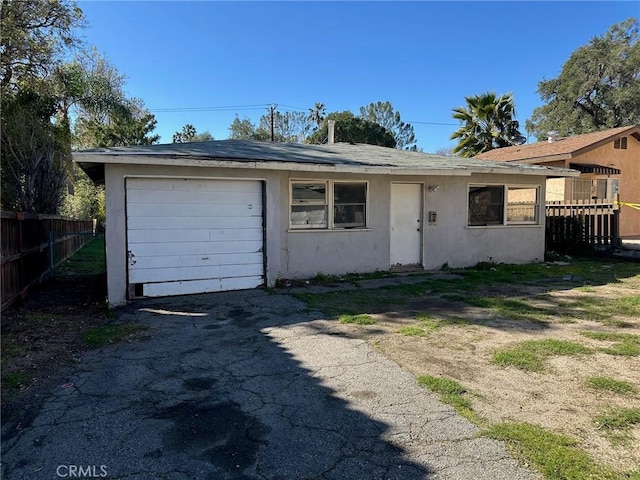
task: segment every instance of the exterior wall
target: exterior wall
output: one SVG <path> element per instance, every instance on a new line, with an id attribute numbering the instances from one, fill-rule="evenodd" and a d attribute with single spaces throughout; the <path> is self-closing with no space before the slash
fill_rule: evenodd
<path id="1" fill-rule="evenodd" d="M 619 185 L 619 198 L 621 202 L 640 204 L 640 142 L 632 136 L 627 136 L 627 149 L 615 149 L 612 142 L 577 156 L 572 161 L 576 163 L 590 163 L 613 167 L 621 170 Z M 640 211 L 624 206 L 620 209 L 620 233 L 622 237 L 635 236 L 640 236 Z"/>
<path id="2" fill-rule="evenodd" d="M 627 149 L 614 149 L 613 141 L 597 148 L 576 156 L 570 160 L 555 162 L 539 162 L 543 165 L 564 168 L 570 168 L 570 163 L 596 164 L 620 169 L 621 175 L 610 176 L 585 174 L 578 178 L 586 177 L 595 179 L 614 178 L 619 179 L 619 200 L 622 202 L 640 204 L 640 142 L 632 136 L 627 136 Z M 620 233 L 622 237 L 640 237 L 640 211 L 624 205 L 620 211 Z M 572 178 L 564 179 L 547 179 L 548 200 L 570 200 L 572 196 Z M 561 187 L 560 182 L 564 183 L 564 197 L 560 198 Z"/>
<path id="3" fill-rule="evenodd" d="M 482 261 L 490 261 L 498 263 L 526 263 L 544 260 L 544 203 L 545 177 L 505 175 L 474 175 L 470 177 L 449 177 L 438 181 L 440 188 L 435 192 L 426 192 L 425 212 L 434 211 L 438 212 L 438 221 L 436 225 L 425 223 L 424 242 L 424 266 L 428 269 L 441 268 L 445 263 L 450 267 L 468 267 Z M 472 227 L 467 226 L 468 188 L 469 183 L 490 184 L 527 185 L 540 186 L 539 225 L 523 225 Z"/>
<path id="4" fill-rule="evenodd" d="M 266 278 L 269 285 L 274 283 L 280 270 L 281 216 L 281 197 L 288 194 L 281 192 L 281 185 L 286 184 L 282 178 L 284 173 L 273 171 L 258 171 L 247 169 L 220 169 L 192 167 L 168 167 L 119 164 L 105 164 L 106 213 L 106 240 L 108 300 L 110 305 L 117 305 L 125 303 L 127 299 L 127 254 L 125 198 L 125 180 L 126 176 L 174 177 L 231 178 L 256 179 L 265 181 L 266 185 L 265 197 L 266 229 L 268 233 L 265 245 L 267 261 Z"/>
<path id="5" fill-rule="evenodd" d="M 447 264 L 452 267 L 470 266 L 482 261 L 517 263 L 540 261 L 544 258 L 544 177 L 508 175 L 480 175 L 453 177 L 402 177 L 398 176 L 295 172 L 199 167 L 170 167 L 106 164 L 105 172 L 107 220 L 106 231 L 109 304 L 116 305 L 124 303 L 127 298 L 127 258 L 125 200 L 125 177 L 130 176 L 151 176 L 260 179 L 265 181 L 266 261 L 266 285 L 273 285 L 278 278 L 309 278 L 319 273 L 330 274 L 342 274 L 350 272 L 367 272 L 390 269 L 390 195 L 392 182 L 419 183 L 423 185 L 423 199 L 422 232 L 423 240 L 422 263 L 425 269 L 435 269 Z M 289 210 L 290 182 L 295 179 L 368 181 L 368 229 L 299 231 L 289 229 Z M 540 186 L 540 225 L 527 225 L 476 227 L 467 227 L 468 187 L 469 183 L 479 183 Z M 429 225 L 427 212 L 437 212 L 437 224 Z M 439 185 L 435 191 L 430 191 L 429 185 Z"/>

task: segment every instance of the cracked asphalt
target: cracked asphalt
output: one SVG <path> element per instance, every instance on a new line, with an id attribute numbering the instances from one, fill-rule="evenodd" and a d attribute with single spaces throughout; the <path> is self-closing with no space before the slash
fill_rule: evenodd
<path id="1" fill-rule="evenodd" d="M 118 311 L 119 320 L 149 326 L 136 340 L 88 352 L 74 371 L 54 388 L 38 413 L 21 430 L 5 435 L 2 447 L 2 477 L 8 480 L 86 477 L 139 480 L 220 479 L 416 479 L 531 480 L 538 475 L 517 465 L 500 442 L 478 436 L 477 428 L 416 383 L 415 378 L 363 341 L 343 335 L 338 325 L 291 296 L 255 290 L 138 301 Z"/>

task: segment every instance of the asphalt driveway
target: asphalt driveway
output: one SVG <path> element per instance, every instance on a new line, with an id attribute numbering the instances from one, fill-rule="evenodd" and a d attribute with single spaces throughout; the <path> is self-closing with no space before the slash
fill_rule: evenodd
<path id="1" fill-rule="evenodd" d="M 478 429 L 416 384 L 414 377 L 361 341 L 342 334 L 335 324 L 289 295 L 272 294 L 259 290 L 135 302 L 119 312 L 119 319 L 148 325 L 136 341 L 101 348 L 86 354 L 72 375 L 59 382 L 35 418 L 3 443 L 3 477 L 9 480 L 70 478 L 167 479 L 468 479 L 514 480 L 538 478 L 535 474 L 518 466 L 499 441 L 476 437 Z"/>

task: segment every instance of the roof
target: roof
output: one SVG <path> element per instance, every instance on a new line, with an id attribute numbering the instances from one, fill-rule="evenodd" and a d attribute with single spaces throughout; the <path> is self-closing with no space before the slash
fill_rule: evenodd
<path id="1" fill-rule="evenodd" d="M 277 143 L 242 140 L 214 141 L 125 147 L 103 148 L 74 152 L 72 157 L 89 175 L 94 181 L 103 180 L 104 164 L 114 163 L 119 164 L 170 165 L 237 168 L 253 168 L 283 170 L 349 172 L 353 173 L 429 175 L 470 175 L 474 173 L 489 173 L 524 174 L 548 176 L 573 176 L 579 173 L 569 169 L 558 169 L 536 165 L 500 164 L 486 160 L 426 154 L 370 145 L 341 143 L 318 145 Z"/>
<path id="2" fill-rule="evenodd" d="M 504 162 L 520 162 L 530 160 L 543 161 L 570 159 L 584 152 L 601 146 L 622 137 L 631 135 L 640 141 L 640 126 L 627 126 L 601 131 L 568 137 L 549 142 L 546 141 L 509 147 L 500 148 L 488 151 L 475 156 L 476 159 L 487 159 Z"/>

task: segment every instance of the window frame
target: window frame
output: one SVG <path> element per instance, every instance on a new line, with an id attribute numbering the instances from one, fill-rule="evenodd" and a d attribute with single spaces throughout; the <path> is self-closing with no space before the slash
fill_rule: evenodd
<path id="1" fill-rule="evenodd" d="M 467 186 L 466 200 L 467 212 L 467 222 L 466 227 L 474 229 L 481 228 L 500 228 L 507 227 L 530 226 L 540 227 L 542 225 L 543 211 L 542 212 L 543 205 L 541 199 L 541 184 L 498 183 L 486 182 L 478 183 L 469 183 Z M 470 212 L 469 196 L 472 187 L 502 187 L 503 191 L 502 205 L 503 209 L 501 223 L 490 223 L 479 225 L 471 225 L 469 216 Z M 508 221 L 508 209 L 509 205 L 508 198 L 508 193 L 510 188 L 514 188 L 535 189 L 536 193 L 536 202 L 535 207 L 536 217 L 534 221 Z"/>
<path id="2" fill-rule="evenodd" d="M 288 207 L 289 225 L 289 231 L 302 232 L 353 231 L 369 230 L 369 208 L 370 204 L 369 187 L 369 181 L 358 179 L 341 179 L 337 180 L 329 179 L 320 179 L 312 178 L 308 179 L 302 178 L 289 179 L 289 203 Z M 327 219 L 326 226 L 322 228 L 310 228 L 304 225 L 296 225 L 292 224 L 292 207 L 296 205 L 293 201 L 293 192 L 295 184 L 322 184 L 326 185 L 326 199 Z M 335 185 L 340 183 L 355 184 L 363 184 L 365 189 L 364 218 L 364 226 L 347 226 L 343 227 L 335 225 L 335 194 L 334 189 Z"/>
<path id="3" fill-rule="evenodd" d="M 540 205 L 541 205 L 540 196 L 540 187 L 531 185 L 509 184 L 505 185 L 506 187 L 505 197 L 505 225 L 539 225 L 540 223 L 541 210 Z M 534 216 L 534 220 L 522 220 L 514 221 L 516 220 L 509 221 L 508 215 L 509 205 L 509 189 L 530 189 L 535 190 Z"/>

